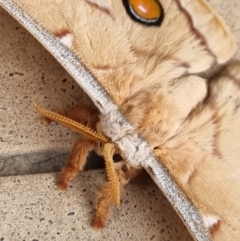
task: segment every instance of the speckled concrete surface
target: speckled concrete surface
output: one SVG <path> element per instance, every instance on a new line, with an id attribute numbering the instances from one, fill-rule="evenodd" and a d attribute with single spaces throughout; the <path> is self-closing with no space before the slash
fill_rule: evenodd
<path id="1" fill-rule="evenodd" d="M 125 241 L 132 240 L 136 241 L 138 240 L 185 241 L 193 241 L 188 232 L 168 202 L 149 177 L 145 174 L 126 187 L 126 191 L 119 208 L 113 207 L 111 214 L 106 227 L 103 231 L 96 231 L 92 229 L 90 225 L 94 215 L 94 209 L 96 193 L 105 179 L 104 171 L 89 171 L 82 174 L 72 182 L 71 186 L 67 192 L 58 191 L 54 185 L 55 175 L 51 174 L 31 175 L 0 178 L 0 241 L 28 241 L 67 240 L 71 241 L 80 240 L 95 241 L 110 240 Z"/>

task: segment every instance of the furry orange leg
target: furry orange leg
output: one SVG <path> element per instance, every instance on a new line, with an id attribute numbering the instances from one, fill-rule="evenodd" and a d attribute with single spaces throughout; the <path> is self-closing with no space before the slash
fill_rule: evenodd
<path id="1" fill-rule="evenodd" d="M 96 229 L 101 229 L 105 227 L 109 214 L 111 206 L 114 202 L 112 196 L 111 190 L 111 186 L 109 182 L 106 182 L 98 194 L 97 208 L 94 221 L 92 226 Z M 129 180 L 133 179 L 139 175 L 142 171 L 141 169 L 137 169 L 127 165 L 123 165 L 121 169 L 117 169 L 119 179 L 120 183 L 120 193 L 123 193 L 123 188 L 129 181 Z"/>
<path id="2" fill-rule="evenodd" d="M 63 167 L 59 176 L 57 184 L 58 187 L 63 190 L 66 190 L 69 183 L 84 167 L 86 163 L 87 155 L 88 157 L 89 152 L 93 150 L 97 142 L 86 139 L 84 140 L 78 140 L 74 145 L 71 152 L 67 165 Z M 81 123 L 95 130 L 96 128 L 96 124 L 99 120 L 99 114 L 98 110 L 92 107 L 85 105 L 78 105 L 73 107 L 69 110 L 61 110 L 57 112 L 65 116 Z"/>
<path id="3" fill-rule="evenodd" d="M 105 183 L 101 190 L 98 194 L 97 208 L 95 217 L 94 221 L 93 226 L 95 229 L 101 229 L 105 227 L 108 217 L 111 205 L 113 204 L 113 202 L 111 190 L 111 186 L 109 182 Z"/>
<path id="4" fill-rule="evenodd" d="M 78 140 L 74 145 L 69 158 L 66 166 L 62 168 L 61 172 L 60 172 L 58 180 L 57 185 L 59 189 L 66 190 L 69 183 L 78 173 L 79 171 L 83 170 L 84 167 L 86 163 L 87 157 L 89 153 L 89 152 L 93 150 L 96 144 L 96 142 L 95 141 L 87 140 Z"/>

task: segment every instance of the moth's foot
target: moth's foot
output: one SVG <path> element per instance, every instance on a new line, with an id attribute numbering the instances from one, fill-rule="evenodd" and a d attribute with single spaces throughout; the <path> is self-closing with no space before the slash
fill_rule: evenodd
<path id="1" fill-rule="evenodd" d="M 97 230 L 102 230 L 105 226 L 105 220 L 103 220 L 100 216 L 96 216 L 94 221 L 93 224 L 93 228 Z"/>
<path id="2" fill-rule="evenodd" d="M 57 181 L 57 187 L 61 190 L 66 190 L 68 186 L 68 185 L 73 179 L 73 178 L 77 176 L 78 172 L 79 172 L 77 168 L 70 166 L 66 166 L 62 168 L 62 170 L 59 175 Z"/>
<path id="3" fill-rule="evenodd" d="M 63 191 L 67 190 L 68 186 L 68 183 L 63 181 L 58 181 L 57 184 L 58 189 L 63 190 Z"/>

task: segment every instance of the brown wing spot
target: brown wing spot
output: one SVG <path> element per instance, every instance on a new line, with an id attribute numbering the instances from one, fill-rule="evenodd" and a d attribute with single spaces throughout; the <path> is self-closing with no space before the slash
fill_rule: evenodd
<path id="1" fill-rule="evenodd" d="M 97 4 L 98 3 L 95 3 L 89 0 L 86 0 L 86 3 L 93 8 L 97 9 L 103 13 L 110 16 L 114 21 L 114 18 L 109 10 L 109 9 L 106 8 Z"/>
<path id="2" fill-rule="evenodd" d="M 212 236 L 214 236 L 216 232 L 220 229 L 221 223 L 221 222 L 219 219 L 218 222 L 217 222 L 212 226 L 209 228 L 209 231 Z"/>
<path id="3" fill-rule="evenodd" d="M 63 30 L 56 31 L 54 34 L 56 37 L 61 38 L 65 37 L 66 35 L 70 34 L 70 31 L 66 29 L 61 29 Z"/>
<path id="4" fill-rule="evenodd" d="M 215 215 L 205 215 L 204 214 L 203 219 L 205 225 L 208 229 L 212 237 L 213 236 L 214 236 L 218 230 L 219 230 L 221 225 L 221 221 L 220 217 L 219 217 Z"/>

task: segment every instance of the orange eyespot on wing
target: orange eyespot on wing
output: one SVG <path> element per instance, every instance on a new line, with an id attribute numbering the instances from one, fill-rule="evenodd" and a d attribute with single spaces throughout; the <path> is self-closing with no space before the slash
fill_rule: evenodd
<path id="1" fill-rule="evenodd" d="M 127 12 L 132 19 L 140 23 L 147 25 L 160 25 L 163 20 L 164 16 L 164 12 L 162 7 L 159 1 L 157 0 L 123 0 L 123 3 L 125 7 Z"/>

